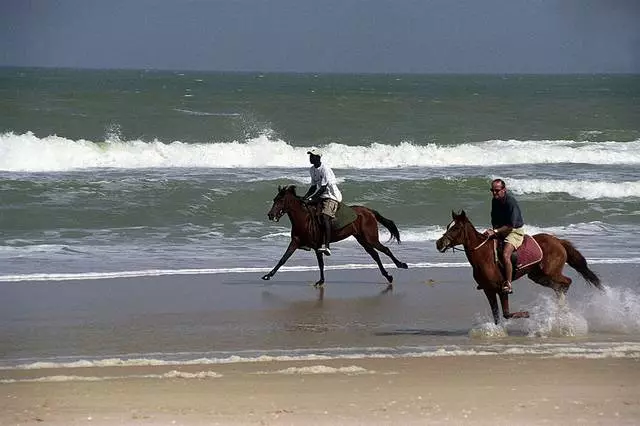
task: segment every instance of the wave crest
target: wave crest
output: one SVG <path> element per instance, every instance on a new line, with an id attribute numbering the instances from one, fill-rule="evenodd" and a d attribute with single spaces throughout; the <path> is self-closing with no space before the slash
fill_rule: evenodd
<path id="1" fill-rule="evenodd" d="M 282 140 L 269 138 L 270 132 L 266 132 L 255 138 L 244 141 L 190 144 L 177 141 L 166 143 L 159 141 L 146 142 L 141 140 L 121 141 L 117 137 L 101 142 L 68 139 L 58 136 L 37 137 L 31 131 L 23 134 L 5 133 L 0 136 L 0 170 L 37 172 L 77 170 L 96 168 L 174 168 L 299 168 L 303 165 L 308 147 L 296 147 Z M 418 145 L 408 142 L 393 145 L 374 143 L 368 146 L 354 146 L 332 143 L 322 147 L 326 157 L 331 159 L 332 167 L 357 169 L 370 168 L 478 166 L 550 163 L 625 164 L 640 164 L 640 141 L 628 142 L 603 142 L 494 140 L 482 142 L 453 145 Z"/>

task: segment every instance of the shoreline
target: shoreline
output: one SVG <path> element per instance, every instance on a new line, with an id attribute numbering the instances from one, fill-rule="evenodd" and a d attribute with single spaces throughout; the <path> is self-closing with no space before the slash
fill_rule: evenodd
<path id="1" fill-rule="evenodd" d="M 287 425 L 310 424 L 324 425 L 417 424 L 529 425 L 540 424 L 637 424 L 640 419 L 640 361 L 636 358 L 607 358 L 601 359 L 549 358 L 527 355 L 507 355 L 498 357 L 466 356 L 419 358 L 322 360 L 151 367 L 120 367 L 48 370 L 49 376 L 58 378 L 48 382 L 20 382 L 0 384 L 0 424 L 97 425 L 147 425 L 166 424 L 199 425 Z M 67 377 L 81 371 L 86 376 L 95 377 L 91 381 L 71 380 Z M 127 369 L 128 378 L 108 378 L 120 375 L 123 368 Z"/>

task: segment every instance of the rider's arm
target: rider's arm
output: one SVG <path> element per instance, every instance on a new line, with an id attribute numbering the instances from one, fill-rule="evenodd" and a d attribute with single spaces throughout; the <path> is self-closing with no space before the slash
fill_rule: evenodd
<path id="1" fill-rule="evenodd" d="M 311 188 L 305 196 L 305 199 L 308 199 L 312 201 L 316 201 L 317 198 L 324 193 L 327 187 L 327 185 L 316 185 Z M 311 190 L 314 189 L 314 191 Z"/>
<path id="2" fill-rule="evenodd" d="M 311 185 L 311 186 L 302 198 L 305 199 L 309 198 L 312 194 L 316 194 L 314 193 L 318 191 L 317 190 L 318 185 Z"/>
<path id="3" fill-rule="evenodd" d="M 512 227 L 508 225 L 503 225 L 503 226 L 496 228 L 493 229 L 494 234 L 498 236 L 502 235 L 504 236 L 509 234 L 513 228 L 514 227 Z"/>

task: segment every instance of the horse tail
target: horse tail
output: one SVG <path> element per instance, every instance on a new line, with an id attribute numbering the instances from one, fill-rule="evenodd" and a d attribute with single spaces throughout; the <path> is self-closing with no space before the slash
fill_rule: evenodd
<path id="1" fill-rule="evenodd" d="M 567 263 L 574 269 L 589 283 L 602 291 L 603 288 L 599 277 L 588 267 L 587 262 L 583 255 L 575 248 L 571 242 L 561 239 L 560 242 L 567 252 Z"/>
<path id="2" fill-rule="evenodd" d="M 370 209 L 374 215 L 377 221 L 387 228 L 391 234 L 390 241 L 396 240 L 399 244 L 401 242 L 400 238 L 400 234 L 398 229 L 395 223 L 391 220 L 384 217 L 378 212 L 376 210 Z"/>

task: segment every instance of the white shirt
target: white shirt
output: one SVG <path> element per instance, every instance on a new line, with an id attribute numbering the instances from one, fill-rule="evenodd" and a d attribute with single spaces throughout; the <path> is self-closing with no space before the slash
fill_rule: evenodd
<path id="1" fill-rule="evenodd" d="M 323 163 L 317 169 L 314 165 L 310 167 L 311 184 L 318 187 L 326 185 L 326 191 L 321 196 L 321 198 L 328 198 L 340 202 L 342 201 L 342 195 L 337 186 L 337 181 L 332 169 Z"/>

